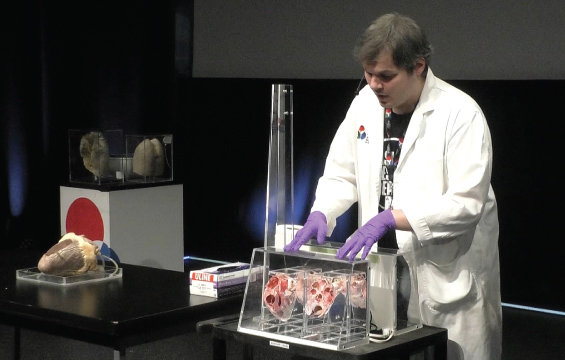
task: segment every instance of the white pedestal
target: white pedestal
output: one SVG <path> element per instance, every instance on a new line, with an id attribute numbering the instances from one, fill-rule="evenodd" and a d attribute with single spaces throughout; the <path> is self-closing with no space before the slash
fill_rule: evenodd
<path id="1" fill-rule="evenodd" d="M 120 188 L 103 191 L 84 188 L 60 186 L 61 235 L 72 232 L 85 236 L 96 243 L 104 254 L 124 263 L 180 271 L 184 271 L 183 220 L 183 185 L 163 185 L 161 186 L 121 189 Z"/>

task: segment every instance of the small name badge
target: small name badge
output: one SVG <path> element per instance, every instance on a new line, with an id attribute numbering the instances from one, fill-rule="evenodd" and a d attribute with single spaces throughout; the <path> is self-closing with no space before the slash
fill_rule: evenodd
<path id="1" fill-rule="evenodd" d="M 268 342 L 271 346 L 280 347 L 280 348 L 289 349 L 289 344 L 273 341 L 272 340 Z"/>

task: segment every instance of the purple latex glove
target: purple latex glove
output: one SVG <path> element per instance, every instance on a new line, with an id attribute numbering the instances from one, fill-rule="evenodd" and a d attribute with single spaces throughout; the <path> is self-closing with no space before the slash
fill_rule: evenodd
<path id="1" fill-rule="evenodd" d="M 335 258 L 342 259 L 349 253 L 349 261 L 353 260 L 363 246 L 364 248 L 361 258 L 365 259 L 374 243 L 375 243 L 387 232 L 396 228 L 396 223 L 394 218 L 390 209 L 386 209 L 371 219 L 364 225 L 356 231 L 349 241 L 346 242 L 338 251 Z"/>
<path id="2" fill-rule="evenodd" d="M 298 251 L 300 247 L 313 237 L 316 234 L 318 244 L 324 243 L 327 231 L 327 223 L 325 215 L 319 211 L 314 211 L 309 215 L 307 220 L 302 229 L 299 230 L 292 241 L 284 247 L 284 251 Z"/>

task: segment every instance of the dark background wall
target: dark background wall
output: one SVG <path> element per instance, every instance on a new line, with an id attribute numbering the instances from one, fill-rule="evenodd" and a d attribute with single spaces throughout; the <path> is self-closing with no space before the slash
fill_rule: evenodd
<path id="1" fill-rule="evenodd" d="M 415 17 L 426 29 L 436 49 L 432 64 L 435 73 L 471 94 L 483 108 L 493 132 L 494 152 L 493 184 L 499 200 L 501 232 L 500 240 L 503 301 L 565 311 L 565 298 L 556 289 L 565 272 L 559 265 L 564 248 L 563 236 L 554 232 L 561 220 L 560 211 L 552 210 L 562 202 L 558 136 L 564 131 L 558 110 L 565 90 L 565 72 L 560 61 L 565 53 L 563 18 L 565 9 L 560 2 L 489 2 L 482 0 L 464 5 L 359 1 L 289 2 L 265 4 L 241 0 L 218 2 L 180 0 L 176 1 L 84 2 L 72 10 L 62 4 L 27 0 L 5 9 L 1 38 L 6 50 L 1 58 L 1 103 L 0 214 L 4 225 L 0 237 L 3 247 L 50 246 L 59 239 L 59 186 L 68 180 L 68 128 L 124 129 L 124 133 L 174 133 L 175 182 L 185 184 L 185 254 L 229 261 L 249 261 L 252 249 L 262 245 L 267 168 L 271 83 L 288 83 L 294 86 L 295 158 L 298 224 L 305 220 L 332 136 L 353 98 L 362 69 L 351 58 L 352 43 L 373 18 L 392 9 Z M 332 240 L 343 241 L 355 228 L 355 208 L 340 220 Z"/>
<path id="2" fill-rule="evenodd" d="M 111 1 L 87 1 L 71 6 L 67 3 L 26 0 L 1 5 L 2 25 L 0 36 L 3 46 L 1 61 L 0 133 L 2 137 L 0 157 L 0 188 L 1 242 L 8 247 L 31 246 L 51 247 L 60 237 L 59 202 L 59 186 L 69 181 L 69 129 L 122 129 L 125 134 L 179 133 L 178 117 L 183 115 L 177 101 L 177 85 L 179 74 L 186 73 L 189 58 L 181 46 L 178 51 L 176 45 L 177 38 L 189 44 L 190 26 L 178 27 L 188 16 L 192 16 L 192 3 L 188 1 L 125 1 L 116 3 Z M 180 153 L 184 152 L 183 141 L 174 146 Z M 181 170 L 183 157 L 178 155 L 177 164 Z"/>

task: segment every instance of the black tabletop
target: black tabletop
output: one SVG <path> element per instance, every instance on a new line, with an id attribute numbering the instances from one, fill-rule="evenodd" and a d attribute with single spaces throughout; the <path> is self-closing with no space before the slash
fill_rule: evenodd
<path id="1" fill-rule="evenodd" d="M 16 269 L 37 266 L 38 254 L 28 253 L 10 262 L 11 267 L 2 266 L 0 278 L 0 322 L 45 331 L 45 326 L 49 326 L 56 333 L 81 339 L 101 337 L 99 341 L 90 341 L 107 345 L 131 336 L 161 333 L 165 337 L 165 330 L 195 331 L 197 321 L 238 313 L 241 309 L 242 295 L 218 299 L 189 294 L 189 273 L 119 263 L 123 278 L 70 286 L 64 286 L 16 280 Z"/>
<path id="2" fill-rule="evenodd" d="M 422 351 L 428 347 L 434 347 L 434 360 L 446 359 L 447 339 L 447 329 L 426 326 L 394 337 L 389 342 L 379 343 L 372 343 L 338 351 L 320 348 L 307 345 L 287 343 L 288 347 L 273 346 L 270 338 L 245 333 L 237 331 L 238 321 L 214 326 L 213 333 L 215 338 L 224 340 L 233 339 L 247 346 L 258 347 L 274 352 L 287 352 L 305 358 L 329 360 L 368 360 L 376 358 L 381 359 L 402 359 L 407 358 L 412 354 Z M 220 354 L 225 355 L 225 349 L 213 349 Z M 214 358 L 222 358 L 223 356 L 217 356 Z M 284 342 L 278 341 L 279 344 Z"/>

